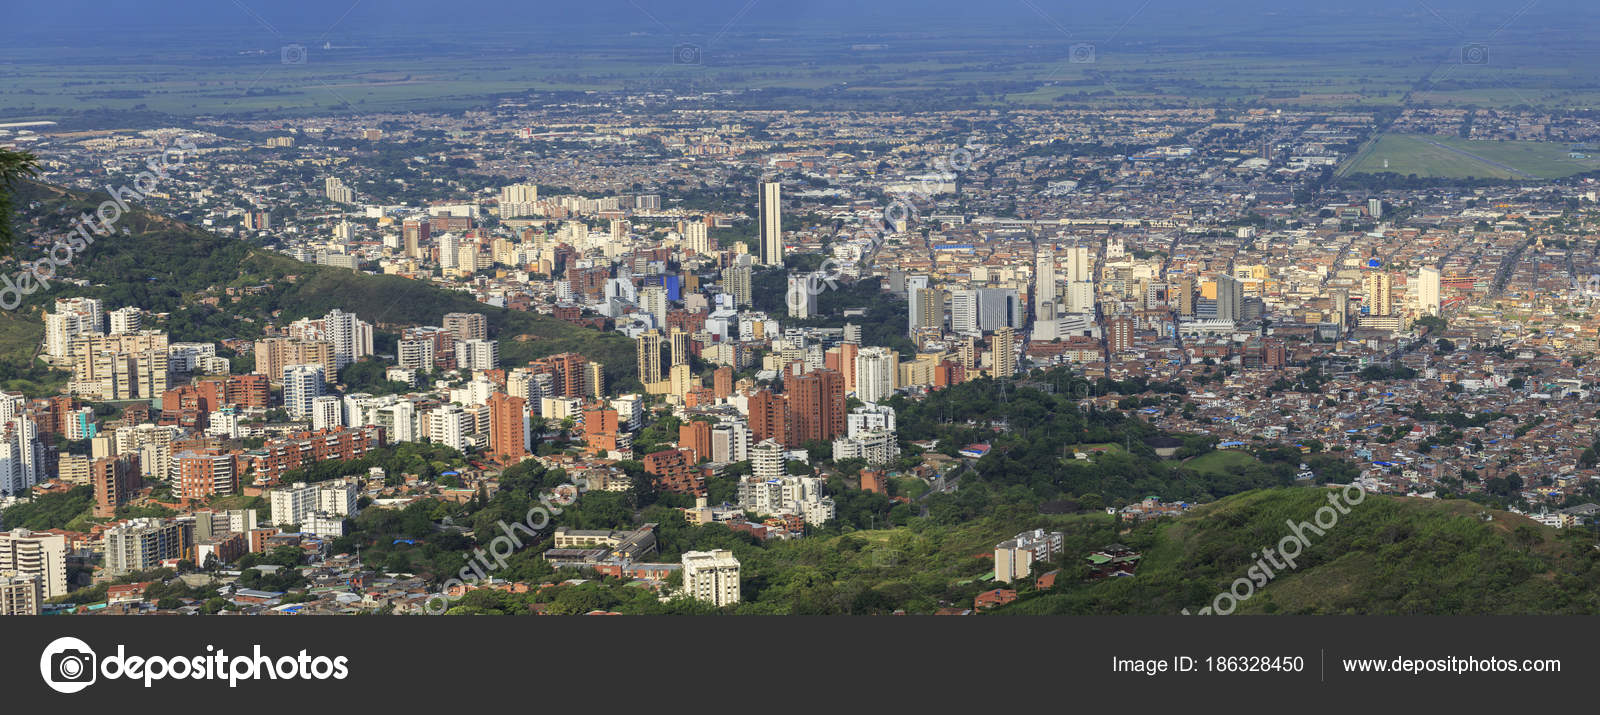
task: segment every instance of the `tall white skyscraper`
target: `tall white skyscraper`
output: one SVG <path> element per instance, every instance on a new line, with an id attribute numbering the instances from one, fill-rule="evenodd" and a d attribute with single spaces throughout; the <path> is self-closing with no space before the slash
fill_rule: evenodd
<path id="1" fill-rule="evenodd" d="M 1072 246 L 1067 252 L 1066 280 L 1075 282 L 1092 281 L 1093 263 L 1092 255 L 1088 246 Z"/>
<path id="2" fill-rule="evenodd" d="M 325 395 L 313 398 L 311 408 L 312 430 L 319 430 L 343 427 L 343 401 L 339 396 Z"/>
<path id="3" fill-rule="evenodd" d="M 1425 315 L 1438 315 L 1440 311 L 1441 274 L 1438 268 L 1430 266 L 1425 266 L 1419 269 L 1417 296 L 1419 311 Z"/>
<path id="4" fill-rule="evenodd" d="M 335 360 L 335 369 L 339 370 L 373 353 L 373 338 L 372 325 L 360 320 L 356 314 L 343 312 L 335 308 L 324 317 L 323 323 L 327 338 L 332 343 Z"/>
<path id="5" fill-rule="evenodd" d="M 818 297 L 823 283 L 819 273 L 796 273 L 788 276 L 786 299 L 789 316 L 802 319 L 816 316 L 818 309 Z"/>
<path id="6" fill-rule="evenodd" d="M 759 184 L 758 207 L 758 219 L 759 261 L 765 265 L 782 265 L 784 256 L 782 233 L 781 204 L 781 185 L 777 182 L 763 182 Z"/>
<path id="7" fill-rule="evenodd" d="M 325 382 L 323 365 L 291 365 L 284 368 L 283 395 L 284 407 L 292 419 L 306 419 L 311 417 L 314 400 L 322 395 L 322 390 Z"/>
<path id="8" fill-rule="evenodd" d="M 654 328 L 665 330 L 669 307 L 669 299 L 666 289 L 660 286 L 646 286 L 638 291 L 639 305 L 642 311 L 648 313 L 654 317 Z"/>
<path id="9" fill-rule="evenodd" d="M 685 235 L 684 242 L 687 249 L 703 255 L 711 253 L 711 245 L 705 223 L 701 221 L 691 221 L 685 225 Z"/>
<path id="10" fill-rule="evenodd" d="M 1095 312 L 1095 292 L 1093 283 L 1086 281 L 1074 281 L 1067 284 L 1066 299 L 1064 303 L 1064 312 L 1078 314 Z"/>
<path id="11" fill-rule="evenodd" d="M 980 306 L 980 294 L 978 290 L 972 289 L 959 289 L 951 292 L 950 319 L 951 331 L 957 333 L 981 333 L 979 316 Z"/>
<path id="12" fill-rule="evenodd" d="M 1034 291 L 1034 316 L 1054 317 L 1047 314 L 1046 304 L 1054 304 L 1056 300 L 1056 281 L 1055 258 L 1052 248 L 1046 247 L 1038 251 L 1036 255 L 1034 277 L 1035 282 Z"/>
<path id="13" fill-rule="evenodd" d="M 854 368 L 856 372 L 855 383 L 856 397 L 864 402 L 877 402 L 893 396 L 898 365 L 898 353 L 883 347 L 867 347 L 860 350 L 856 356 Z"/>

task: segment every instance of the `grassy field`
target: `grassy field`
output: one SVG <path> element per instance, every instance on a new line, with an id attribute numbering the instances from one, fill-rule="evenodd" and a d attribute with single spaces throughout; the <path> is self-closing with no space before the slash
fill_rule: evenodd
<path id="1" fill-rule="evenodd" d="M 1236 473 L 1248 466 L 1260 463 L 1255 457 L 1245 452 L 1236 450 L 1218 450 L 1185 461 L 1182 465 L 1201 473 L 1226 474 Z"/>
<path id="2" fill-rule="evenodd" d="M 1341 175 L 1385 172 L 1431 178 L 1553 179 L 1600 169 L 1600 154 L 1581 160 L 1570 157 L 1568 145 L 1555 142 L 1509 141 L 1477 141 L 1444 136 L 1391 134 L 1379 137 L 1367 146 L 1340 170 Z"/>

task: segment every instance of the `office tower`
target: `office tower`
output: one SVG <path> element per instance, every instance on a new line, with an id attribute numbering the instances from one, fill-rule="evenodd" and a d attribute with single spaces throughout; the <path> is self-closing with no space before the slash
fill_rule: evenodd
<path id="1" fill-rule="evenodd" d="M 920 330 L 942 330 L 944 325 L 944 291 L 933 288 L 912 288 L 908 308 L 908 332 L 914 334 Z"/>
<path id="2" fill-rule="evenodd" d="M 685 227 L 685 246 L 688 250 L 701 255 L 707 255 L 711 253 L 712 249 L 706 225 L 699 221 L 691 221 Z"/>
<path id="3" fill-rule="evenodd" d="M 1195 313 L 1195 293 L 1196 289 L 1195 280 L 1189 277 L 1183 277 L 1174 283 L 1172 288 L 1176 297 L 1169 296 L 1169 304 L 1175 306 L 1180 316 L 1193 317 Z"/>
<path id="4" fill-rule="evenodd" d="M 992 363 L 995 376 L 1010 377 L 1016 375 L 1017 365 L 1016 345 L 1014 329 L 1008 327 L 1004 327 L 995 331 L 991 341 Z"/>
<path id="5" fill-rule="evenodd" d="M 974 289 L 959 289 L 951 292 L 950 311 L 950 328 L 952 332 L 960 334 L 976 333 L 981 332 L 979 325 L 979 291 Z"/>
<path id="6" fill-rule="evenodd" d="M 735 265 L 730 266 L 722 271 L 722 280 L 724 292 L 734 297 L 735 305 L 742 307 L 752 305 L 752 269 L 749 263 L 749 256 L 739 256 Z"/>
<path id="7" fill-rule="evenodd" d="M 1021 314 L 1019 297 L 1016 290 L 1001 288 L 976 289 L 977 308 L 975 318 L 977 332 L 989 332 L 1004 326 L 1015 328 L 1021 328 Z M 952 324 L 954 320 L 953 303 L 952 305 Z"/>
<path id="8" fill-rule="evenodd" d="M 1372 198 L 1368 200 L 1368 211 L 1372 219 L 1381 219 L 1383 215 L 1383 203 L 1381 199 L 1377 198 Z"/>
<path id="9" fill-rule="evenodd" d="M 1441 274 L 1438 268 L 1430 266 L 1423 266 L 1418 273 L 1418 306 L 1421 313 L 1425 315 L 1438 315 L 1440 311 L 1440 294 Z"/>
<path id="10" fill-rule="evenodd" d="M 893 396 L 898 365 L 898 353 L 883 347 L 869 347 L 861 349 L 855 360 L 855 396 L 864 402 L 878 402 Z"/>
<path id="11" fill-rule="evenodd" d="M 312 430 L 319 430 L 343 427 L 343 402 L 339 396 L 325 395 L 313 398 L 311 408 Z"/>
<path id="12" fill-rule="evenodd" d="M 530 424 L 526 400 L 503 393 L 494 393 L 487 402 L 490 412 L 490 452 L 497 460 L 508 461 L 528 455 L 531 447 Z"/>
<path id="13" fill-rule="evenodd" d="M 1087 246 L 1072 246 L 1067 251 L 1067 262 L 1065 279 L 1070 282 L 1092 282 L 1093 261 L 1090 250 Z"/>
<path id="14" fill-rule="evenodd" d="M 843 342 L 850 344 L 860 345 L 862 341 L 862 326 L 852 323 L 846 323 L 843 328 Z"/>
<path id="15" fill-rule="evenodd" d="M 789 317 L 804 319 L 816 316 L 818 309 L 818 296 L 821 291 L 822 281 L 819 273 L 793 273 L 788 276 L 787 282 L 786 303 Z"/>
<path id="16" fill-rule="evenodd" d="M 1216 306 L 1217 319 L 1238 322 L 1243 321 L 1243 289 L 1242 282 L 1232 276 L 1224 275 L 1219 275 L 1216 280 Z"/>
<path id="17" fill-rule="evenodd" d="M 1042 316 L 1047 313 L 1046 305 L 1056 303 L 1056 268 L 1054 252 L 1052 248 L 1047 247 L 1040 249 L 1036 253 L 1034 275 L 1034 305 L 1035 315 Z"/>
<path id="18" fill-rule="evenodd" d="M 1391 277 L 1386 273 L 1378 271 L 1370 271 L 1364 275 L 1363 280 L 1364 301 L 1371 316 L 1392 316 L 1392 304 Z"/>
<path id="19" fill-rule="evenodd" d="M 144 487 L 138 454 L 99 457 L 90 464 L 90 479 L 95 498 L 94 514 L 95 518 L 109 518 L 115 516 L 115 510 L 123 505 Z"/>
<path id="20" fill-rule="evenodd" d="M 68 590 L 66 575 L 66 541 L 63 535 L 32 532 L 26 529 L 15 529 L 10 531 L 0 531 L 0 572 L 12 572 L 37 577 L 45 600 L 66 594 Z"/>
<path id="21" fill-rule="evenodd" d="M 795 446 L 817 441 L 829 441 L 845 433 L 846 427 L 845 397 L 842 373 L 829 370 L 816 370 L 784 381 L 792 424 L 791 441 Z"/>
<path id="22" fill-rule="evenodd" d="M 716 399 L 725 399 L 733 395 L 734 371 L 731 366 L 722 366 L 715 369 L 713 373 L 713 393 Z"/>
<path id="23" fill-rule="evenodd" d="M 310 418 L 314 399 L 322 395 L 322 390 L 325 382 L 323 365 L 293 365 L 284 368 L 283 397 L 285 409 L 292 419 L 305 419 Z"/>
<path id="24" fill-rule="evenodd" d="M 645 385 L 661 382 L 663 378 L 662 363 L 662 337 L 659 331 L 649 330 L 639 335 L 636 339 L 636 361 L 638 380 Z"/>
<path id="25" fill-rule="evenodd" d="M 490 370 L 498 368 L 498 341 L 482 339 L 457 341 L 455 350 L 458 369 L 465 371 Z"/>
<path id="26" fill-rule="evenodd" d="M 639 306 L 642 311 L 651 315 L 654 319 L 653 327 L 665 330 L 667 317 L 670 307 L 668 295 L 666 289 L 660 286 L 648 286 L 643 288 L 638 292 Z"/>
<path id="27" fill-rule="evenodd" d="M 406 257 L 420 259 L 426 257 L 425 248 L 431 243 L 431 224 L 427 215 L 405 219 L 402 223 L 402 241 Z"/>
<path id="28" fill-rule="evenodd" d="M 759 186 L 758 207 L 758 220 L 759 260 L 764 265 L 782 265 L 784 256 L 782 233 L 780 186 L 779 182 L 761 182 Z"/>
<path id="29" fill-rule="evenodd" d="M 718 607 L 730 606 L 740 602 L 740 564 L 731 551 L 721 549 L 709 551 L 689 551 L 683 553 L 681 559 L 684 591 L 689 597 L 710 603 Z"/>
<path id="30" fill-rule="evenodd" d="M 689 339 L 689 334 L 681 329 L 674 327 L 668 332 L 669 356 L 669 365 L 673 366 L 687 364 L 690 356 L 688 345 Z"/>
<path id="31" fill-rule="evenodd" d="M 1095 312 L 1095 291 L 1093 282 L 1081 281 L 1068 282 L 1063 308 L 1063 312 L 1070 314 L 1083 314 Z"/>

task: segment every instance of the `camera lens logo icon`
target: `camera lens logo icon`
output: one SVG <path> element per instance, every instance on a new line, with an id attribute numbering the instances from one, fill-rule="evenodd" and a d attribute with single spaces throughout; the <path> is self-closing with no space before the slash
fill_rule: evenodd
<path id="1" fill-rule="evenodd" d="M 307 52 L 304 46 L 297 44 L 289 44 L 281 47 L 280 54 L 281 63 L 287 65 L 294 65 L 305 64 L 307 59 Z"/>
<path id="2" fill-rule="evenodd" d="M 683 43 L 675 47 L 674 52 L 674 63 L 681 65 L 698 65 L 702 64 L 702 52 L 700 47 L 694 44 L 688 43 Z"/>
<path id="3" fill-rule="evenodd" d="M 1480 44 L 1468 44 L 1463 46 L 1461 53 L 1460 64 L 1467 65 L 1485 65 L 1489 64 L 1489 54 L 1487 46 Z"/>
<path id="4" fill-rule="evenodd" d="M 82 640 L 72 637 L 61 637 L 50 643 L 42 653 L 40 663 L 42 677 L 48 686 L 60 693 L 76 693 L 94 683 L 97 675 L 97 658 L 92 649 Z"/>
<path id="5" fill-rule="evenodd" d="M 1096 46 L 1090 43 L 1077 43 L 1069 47 L 1069 63 L 1077 63 L 1086 64 L 1095 63 L 1097 59 Z"/>

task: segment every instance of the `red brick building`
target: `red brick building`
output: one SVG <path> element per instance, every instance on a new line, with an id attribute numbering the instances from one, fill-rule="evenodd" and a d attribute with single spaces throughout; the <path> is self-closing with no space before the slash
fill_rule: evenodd
<path id="1" fill-rule="evenodd" d="M 683 449 L 656 451 L 645 456 L 643 462 L 646 473 L 652 476 L 656 490 L 701 496 L 707 495 L 704 470 L 695 467 L 691 450 Z"/>
<path id="2" fill-rule="evenodd" d="M 359 458 L 370 450 L 385 445 L 383 429 L 375 426 L 355 427 L 296 433 L 286 438 L 269 442 L 252 456 L 251 465 L 260 483 L 273 484 L 285 472 L 319 462 L 333 459 L 346 460 Z"/>

